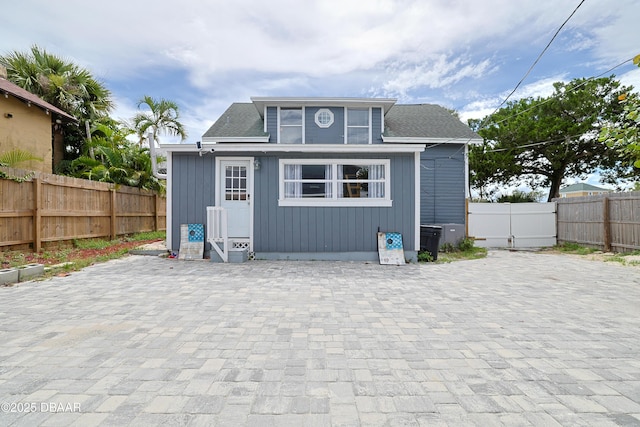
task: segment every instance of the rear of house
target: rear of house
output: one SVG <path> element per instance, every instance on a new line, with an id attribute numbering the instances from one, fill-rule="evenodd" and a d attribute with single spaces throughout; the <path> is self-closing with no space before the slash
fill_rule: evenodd
<path id="1" fill-rule="evenodd" d="M 180 225 L 194 223 L 206 224 L 209 235 L 226 236 L 228 250 L 246 250 L 257 259 L 369 260 L 377 260 L 377 232 L 394 232 L 402 234 L 406 259 L 415 260 L 419 249 L 421 223 L 464 223 L 464 203 L 467 179 L 465 153 L 469 139 L 453 133 L 450 137 L 423 135 L 426 127 L 433 133 L 443 132 L 428 125 L 430 118 L 439 124 L 442 117 L 464 129 L 473 137 L 478 137 L 444 109 L 436 106 L 397 106 L 394 99 L 366 98 L 252 98 L 252 103 L 233 103 L 203 136 L 202 143 L 166 145 L 168 182 L 168 245 L 174 252 L 180 249 Z M 205 250 L 216 259 L 220 251 L 208 242 Z M 223 212 L 226 219 L 224 230 L 219 229 Z"/>

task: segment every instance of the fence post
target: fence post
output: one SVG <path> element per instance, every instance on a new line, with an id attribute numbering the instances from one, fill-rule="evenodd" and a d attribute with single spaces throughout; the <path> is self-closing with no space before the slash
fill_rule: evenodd
<path id="1" fill-rule="evenodd" d="M 602 214 L 603 218 L 603 228 L 604 252 L 611 252 L 611 240 L 610 217 L 610 205 L 608 196 L 604 196 L 603 201 L 603 210 Z"/>
<path id="2" fill-rule="evenodd" d="M 33 195 L 34 199 L 33 220 L 33 244 L 34 252 L 40 252 L 42 243 L 41 238 L 41 183 L 39 178 L 34 178 L 33 181 L 34 191 Z"/>
<path id="3" fill-rule="evenodd" d="M 117 237 L 117 227 L 116 220 L 117 222 L 116 201 L 116 190 L 111 188 L 111 209 L 110 232 L 111 240 L 115 240 Z"/>
<path id="4" fill-rule="evenodd" d="M 156 192 L 154 195 L 155 204 L 155 208 L 154 213 L 155 211 L 154 231 L 158 231 L 159 229 L 159 196 Z"/>

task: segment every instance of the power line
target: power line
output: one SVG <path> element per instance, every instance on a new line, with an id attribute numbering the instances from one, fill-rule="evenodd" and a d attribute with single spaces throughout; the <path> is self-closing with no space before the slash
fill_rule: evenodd
<path id="1" fill-rule="evenodd" d="M 489 153 L 496 152 L 509 151 L 518 149 L 523 148 L 527 148 L 546 144 L 566 141 L 565 137 L 557 139 L 537 142 L 530 143 L 518 146 L 506 148 L 501 148 L 484 151 L 483 153 Z M 579 137 L 584 134 L 578 134 L 580 135 L 575 135 L 568 137 L 571 139 Z"/>
<path id="2" fill-rule="evenodd" d="M 583 82 L 577 85 L 566 90 L 564 93 L 569 93 L 574 91 L 580 88 L 585 85 L 589 82 L 609 73 L 614 70 L 632 61 L 634 58 L 630 58 L 622 62 L 595 76 L 591 77 L 587 79 Z M 527 112 L 533 109 L 552 101 L 558 94 L 555 94 L 540 102 L 535 105 L 518 112 L 499 121 L 491 123 L 494 125 L 497 125 Z M 489 117 L 494 114 L 498 111 L 499 107 L 490 115 L 488 115 L 478 129 L 479 130 L 486 126 L 486 121 L 487 123 Z"/>
<path id="3" fill-rule="evenodd" d="M 569 16 L 561 25 L 550 40 L 531 66 L 525 74 L 516 85 L 514 88 L 493 112 L 487 118 L 494 114 L 500 109 L 517 90 L 533 69 L 537 64 L 544 54 L 548 49 L 559 33 L 566 24 L 572 17 L 582 5 L 586 0 L 582 0 Z M 483 128 L 485 124 L 484 122 L 480 125 L 479 129 Z"/>

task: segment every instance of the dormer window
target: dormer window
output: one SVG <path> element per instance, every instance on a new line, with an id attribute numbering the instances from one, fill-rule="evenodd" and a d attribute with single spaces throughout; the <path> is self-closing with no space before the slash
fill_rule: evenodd
<path id="1" fill-rule="evenodd" d="M 303 112 L 302 108 L 279 108 L 279 143 L 288 144 L 299 144 L 303 143 Z"/>
<path id="2" fill-rule="evenodd" d="M 321 128 L 327 128 L 331 126 L 334 122 L 334 115 L 332 111 L 326 108 L 321 108 L 316 112 L 315 117 L 315 123 Z"/>
<path id="3" fill-rule="evenodd" d="M 346 143 L 349 144 L 369 144 L 371 140 L 370 133 L 370 110 L 367 108 L 347 108 L 347 127 L 346 134 L 347 132 Z"/>

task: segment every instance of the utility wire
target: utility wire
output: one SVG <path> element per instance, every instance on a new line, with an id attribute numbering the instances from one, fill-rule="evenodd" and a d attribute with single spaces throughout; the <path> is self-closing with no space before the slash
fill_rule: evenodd
<path id="1" fill-rule="evenodd" d="M 566 141 L 565 137 L 557 139 L 537 142 L 530 143 L 514 147 L 504 148 L 492 149 L 483 152 L 486 153 L 496 152 L 509 151 L 516 150 L 522 148 L 527 148 L 536 146 L 550 143 L 554 143 Z M 574 135 L 568 138 L 572 139 L 582 136 L 582 134 Z"/>
<path id="2" fill-rule="evenodd" d="M 562 29 L 582 5 L 586 0 L 582 0 L 565 21 L 561 25 L 550 40 L 531 66 L 525 74 L 516 85 L 515 87 L 507 96 L 501 103 L 487 118 L 496 113 L 510 98 L 517 90 L 523 82 L 528 76 L 547 50 L 548 50 L 554 40 Z M 485 124 L 486 120 L 481 124 L 479 129 L 483 128 Z"/>
<path id="3" fill-rule="evenodd" d="M 569 93 L 574 91 L 580 88 L 585 85 L 589 82 L 609 73 L 615 69 L 620 67 L 632 61 L 634 58 L 630 58 L 622 62 L 595 76 L 591 77 L 587 79 L 583 82 L 577 85 L 566 90 L 564 93 Z M 491 123 L 494 125 L 497 125 L 502 123 L 527 112 L 533 109 L 552 101 L 558 94 L 555 94 L 537 104 L 496 122 Z M 480 125 L 479 130 L 485 126 L 486 126 L 486 122 L 491 115 L 495 114 L 500 107 L 498 107 L 493 113 L 485 118 L 485 121 Z"/>

